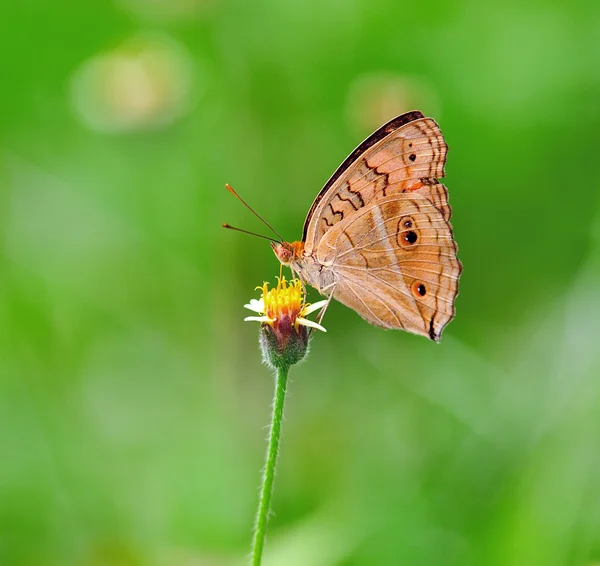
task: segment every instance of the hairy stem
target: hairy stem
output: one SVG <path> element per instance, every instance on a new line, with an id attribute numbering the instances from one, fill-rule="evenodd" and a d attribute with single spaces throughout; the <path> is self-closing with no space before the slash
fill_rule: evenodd
<path id="1" fill-rule="evenodd" d="M 252 545 L 252 566 L 260 566 L 262 557 L 272 493 L 275 470 L 278 454 L 281 428 L 289 367 L 278 367 L 276 371 L 276 379 L 272 418 L 269 437 L 266 462 L 263 477 Z"/>

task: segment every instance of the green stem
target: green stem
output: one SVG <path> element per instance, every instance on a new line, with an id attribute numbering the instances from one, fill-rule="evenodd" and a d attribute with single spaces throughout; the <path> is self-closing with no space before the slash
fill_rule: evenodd
<path id="1" fill-rule="evenodd" d="M 258 509 L 252 546 L 252 566 L 260 566 L 261 562 L 270 506 L 276 464 L 277 460 L 287 381 L 289 367 L 278 367 L 276 371 L 276 382 L 271 426 L 269 437 L 266 463 L 264 471 Z"/>

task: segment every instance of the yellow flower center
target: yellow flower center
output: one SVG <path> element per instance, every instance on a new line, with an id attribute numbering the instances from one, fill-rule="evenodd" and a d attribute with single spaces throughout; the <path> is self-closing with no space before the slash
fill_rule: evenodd
<path id="1" fill-rule="evenodd" d="M 290 317 L 292 325 L 305 307 L 302 283 L 297 279 L 288 282 L 284 276 L 278 279 L 277 287 L 269 290 L 267 281 L 262 285 L 262 297 L 264 304 L 264 313 L 270 318 L 276 320 L 285 315 Z"/>
<path id="2" fill-rule="evenodd" d="M 318 322 L 312 321 L 306 318 L 310 313 L 323 308 L 328 304 L 329 300 L 323 300 L 311 305 L 305 302 L 305 290 L 300 280 L 294 279 L 288 282 L 285 277 L 281 276 L 276 287 L 270 290 L 267 282 L 256 288 L 262 291 L 260 300 L 251 299 L 249 304 L 243 306 L 261 315 L 246 317 L 244 321 L 257 321 L 268 325 L 276 332 L 288 332 L 292 325 L 297 332 L 300 326 L 315 328 L 326 333 L 326 329 Z"/>

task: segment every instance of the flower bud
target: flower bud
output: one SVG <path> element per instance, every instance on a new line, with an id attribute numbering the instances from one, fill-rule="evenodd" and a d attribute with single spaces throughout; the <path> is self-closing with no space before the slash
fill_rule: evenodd
<path id="1" fill-rule="evenodd" d="M 288 283 L 284 276 L 278 280 L 277 287 L 269 290 L 268 283 L 263 283 L 260 301 L 253 299 L 245 307 L 260 314 L 258 317 L 254 316 L 245 318 L 246 321 L 261 321 L 260 338 L 260 345 L 265 363 L 274 368 L 288 368 L 304 359 L 308 351 L 309 339 L 308 327 L 327 331 L 319 324 L 304 317 L 310 313 L 323 307 L 327 302 L 326 300 L 310 305 L 305 303 L 303 286 L 299 280 L 294 279 Z"/>

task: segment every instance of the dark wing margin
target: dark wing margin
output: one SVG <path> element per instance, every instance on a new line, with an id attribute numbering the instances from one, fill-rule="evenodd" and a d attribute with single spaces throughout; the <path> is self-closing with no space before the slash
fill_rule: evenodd
<path id="1" fill-rule="evenodd" d="M 303 229 L 302 241 L 306 241 L 308 227 L 309 221 L 316 207 L 325 194 L 329 189 L 351 164 L 355 162 L 359 157 L 371 147 L 387 136 L 401 127 L 413 121 L 425 118 L 424 114 L 419 111 L 410 111 L 394 118 L 374 132 L 365 140 L 347 157 L 330 178 L 314 200 L 306 217 Z"/>

